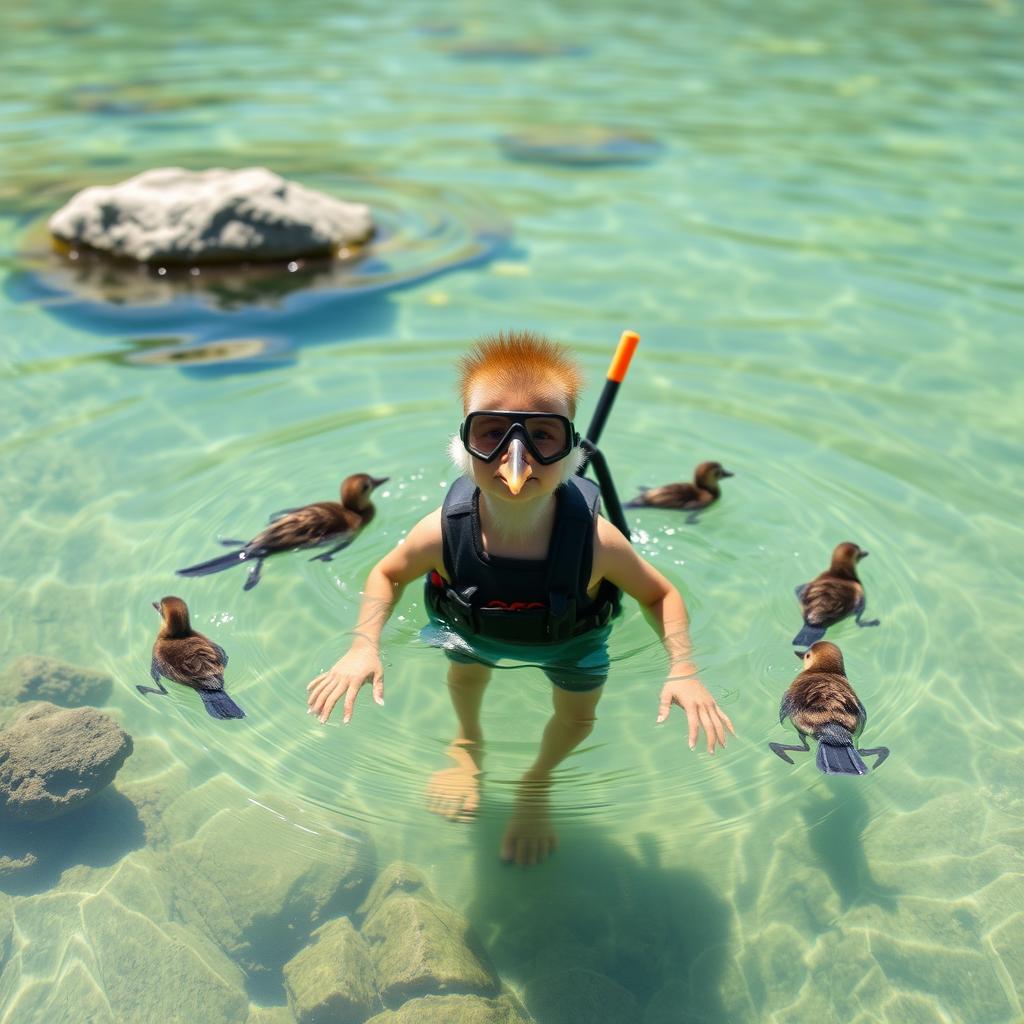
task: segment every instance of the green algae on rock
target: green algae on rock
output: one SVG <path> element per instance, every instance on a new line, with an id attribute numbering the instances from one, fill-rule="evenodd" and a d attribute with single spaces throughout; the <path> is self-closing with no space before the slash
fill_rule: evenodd
<path id="1" fill-rule="evenodd" d="M 366 943 L 346 916 L 327 922 L 314 932 L 310 943 L 283 967 L 284 981 L 290 1007 L 299 1024 L 316 1024 L 321 1021 L 330 1021 L 334 1024 L 360 1024 L 381 1007 L 374 979 L 374 970 Z"/>
<path id="2" fill-rule="evenodd" d="M 90 800 L 111 783 L 133 748 L 132 740 L 111 717 L 92 708 L 61 709 L 50 703 L 40 703 L 15 720 L 0 735 L 0 819 L 27 821 L 44 821 L 66 813 Z"/>
<path id="3" fill-rule="evenodd" d="M 363 918 L 369 917 L 380 905 L 383 901 L 396 892 L 414 893 L 421 892 L 430 895 L 429 883 L 424 873 L 414 866 L 404 861 L 394 861 L 381 871 L 371 887 L 366 898 L 358 910 L 358 915 Z"/>
<path id="4" fill-rule="evenodd" d="M 244 1024 L 250 1010 L 241 972 L 203 935 L 173 922 L 158 924 L 122 904 L 105 891 L 82 902 L 81 915 L 85 932 L 97 958 L 97 976 L 117 1020 L 159 1021 L 163 1024 L 191 1024 L 204 1020 L 227 1024 Z"/>
<path id="5" fill-rule="evenodd" d="M 455 910 L 437 901 L 424 892 L 414 893 L 394 892 L 378 906 L 363 924 L 362 933 L 370 945 L 380 993 L 386 1006 L 395 1007 L 414 997 L 425 994 L 455 992 L 488 995 L 498 992 L 499 982 L 493 968 L 466 919 Z"/>
<path id="6" fill-rule="evenodd" d="M 331 917 L 355 910 L 373 873 L 374 851 L 370 837 L 354 831 L 329 833 L 330 842 L 300 842 L 303 834 L 261 806 L 252 803 L 240 811 L 222 811 L 209 820 L 192 840 L 177 845 L 168 858 L 175 881 L 176 904 L 184 920 L 202 927 L 247 972 L 276 971 L 299 950 L 314 929 Z"/>
<path id="7" fill-rule="evenodd" d="M 427 996 L 409 1000 L 396 1010 L 388 1010 L 373 1017 L 365 1024 L 532 1024 L 532 1020 L 515 999 L 507 993 L 493 999 L 472 995 Z"/>
<path id="8" fill-rule="evenodd" d="M 73 707 L 85 705 L 103 705 L 107 703 L 112 691 L 112 680 L 108 675 L 45 656 L 37 655 L 25 655 L 12 662 L 0 676 L 0 701 L 22 702 L 31 701 L 47 701 L 62 707 Z"/>

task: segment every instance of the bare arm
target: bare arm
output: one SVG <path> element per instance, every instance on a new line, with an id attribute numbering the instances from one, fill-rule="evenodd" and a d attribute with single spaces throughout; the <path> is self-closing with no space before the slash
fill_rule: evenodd
<path id="1" fill-rule="evenodd" d="M 689 745 L 693 750 L 701 727 L 705 730 L 709 754 L 714 752 L 716 743 L 725 747 L 725 728 L 734 733 L 732 723 L 699 680 L 696 667 L 692 661 L 688 614 L 681 594 L 664 575 L 639 556 L 619 531 L 600 516 L 598 520 L 593 573 L 595 579 L 605 578 L 638 601 L 663 644 L 669 661 L 668 678 L 661 692 L 657 720 L 659 724 L 667 719 L 672 703 L 679 704 L 686 712 L 689 724 Z"/>
<path id="2" fill-rule="evenodd" d="M 315 678 L 307 687 L 309 712 L 317 715 L 322 723 L 326 722 L 339 699 L 345 695 L 343 723 L 350 721 L 358 692 L 368 679 L 373 679 L 373 695 L 376 703 L 383 704 L 383 668 L 380 656 L 380 640 L 383 629 L 406 585 L 434 568 L 441 572 L 442 555 L 441 518 L 439 508 L 419 522 L 399 544 L 374 566 L 367 579 L 356 624 L 352 631 L 353 640 L 348 650 L 331 669 Z"/>

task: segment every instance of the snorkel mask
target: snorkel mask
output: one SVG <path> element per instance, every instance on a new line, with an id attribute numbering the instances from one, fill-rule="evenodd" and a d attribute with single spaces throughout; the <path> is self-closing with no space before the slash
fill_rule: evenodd
<path id="1" fill-rule="evenodd" d="M 579 436 L 568 417 L 552 413 L 499 410 L 482 410 L 469 413 L 460 426 L 459 436 L 466 450 L 477 459 L 490 464 L 507 449 L 509 453 L 509 468 L 507 483 L 512 494 L 517 496 L 533 472 L 525 457 L 527 450 L 540 465 L 549 465 L 566 457 L 579 443 Z"/>

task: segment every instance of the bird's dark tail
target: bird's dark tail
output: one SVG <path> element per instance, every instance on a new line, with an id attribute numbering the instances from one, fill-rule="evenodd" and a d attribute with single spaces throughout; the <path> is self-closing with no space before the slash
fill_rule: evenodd
<path id="1" fill-rule="evenodd" d="M 198 690 L 199 694 L 208 713 L 213 717 L 219 719 L 240 719 L 245 717 L 244 711 L 222 690 Z"/>
<path id="2" fill-rule="evenodd" d="M 646 503 L 643 492 L 630 501 L 623 504 L 622 508 L 631 508 L 646 507 Z"/>
<path id="3" fill-rule="evenodd" d="M 852 737 L 848 730 L 835 723 L 828 723 L 818 735 L 818 747 L 816 761 L 818 769 L 824 774 L 839 774 L 864 775 L 868 773 L 868 769 L 854 745 Z"/>
<path id="4" fill-rule="evenodd" d="M 247 548 L 243 547 L 236 550 L 207 561 L 175 571 L 178 576 L 193 577 L 203 576 L 219 572 L 249 561 L 252 555 Z"/>
<path id="5" fill-rule="evenodd" d="M 793 638 L 792 643 L 795 646 L 801 646 L 808 647 L 820 640 L 825 636 L 827 627 L 809 624 L 805 622 L 798 634 Z"/>

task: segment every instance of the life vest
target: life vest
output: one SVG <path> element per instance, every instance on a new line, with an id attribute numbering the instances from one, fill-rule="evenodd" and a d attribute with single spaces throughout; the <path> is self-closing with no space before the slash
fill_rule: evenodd
<path id="1" fill-rule="evenodd" d="M 600 510 L 600 493 L 595 483 L 575 475 L 555 491 L 556 513 L 547 558 L 539 561 L 492 556 L 483 550 L 479 512 L 479 490 L 469 478 L 462 476 L 451 486 L 441 508 L 444 564 L 451 586 L 436 572 L 428 573 L 424 589 L 427 604 L 437 616 L 463 633 L 512 643 L 539 644 L 561 642 L 605 625 L 619 609 L 621 591 L 605 580 L 593 600 L 586 594 L 592 570 L 596 518 Z"/>

